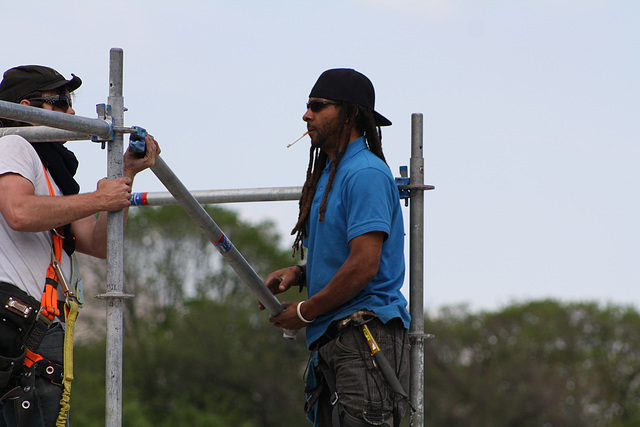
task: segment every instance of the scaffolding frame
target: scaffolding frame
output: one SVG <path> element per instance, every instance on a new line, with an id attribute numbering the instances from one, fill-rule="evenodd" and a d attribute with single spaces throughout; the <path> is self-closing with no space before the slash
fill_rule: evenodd
<path id="1" fill-rule="evenodd" d="M 90 140 L 107 144 L 108 158 L 107 173 L 109 178 L 122 177 L 123 171 L 124 134 L 138 132 L 138 127 L 124 127 L 123 67 L 123 49 L 113 47 L 110 51 L 109 92 L 107 104 L 97 104 L 98 118 L 94 119 L 0 101 L 0 117 L 38 124 L 42 126 L 11 128 L 0 128 L 0 136 L 19 135 L 32 142 Z M 436 188 L 424 184 L 423 117 L 419 112 L 411 115 L 411 152 L 409 178 L 397 185 L 409 200 L 409 310 L 412 318 L 409 335 L 411 345 L 410 360 L 410 400 L 413 410 L 410 415 L 410 427 L 424 426 L 424 341 L 431 336 L 424 333 L 424 191 Z M 302 187 L 263 188 L 188 192 L 159 156 L 156 165 L 151 169 L 171 193 L 133 193 L 132 206 L 147 205 L 151 206 L 178 204 L 182 205 L 241 277 L 251 288 L 272 315 L 278 314 L 282 307 L 275 297 L 265 293 L 260 279 L 218 228 L 210 217 L 198 219 L 203 204 L 298 200 Z M 106 427 L 120 427 L 122 423 L 123 300 L 135 296 L 124 292 L 123 242 L 124 238 L 123 211 L 108 212 L 107 239 L 107 292 L 96 296 L 106 302 L 106 406 L 105 423 Z"/>

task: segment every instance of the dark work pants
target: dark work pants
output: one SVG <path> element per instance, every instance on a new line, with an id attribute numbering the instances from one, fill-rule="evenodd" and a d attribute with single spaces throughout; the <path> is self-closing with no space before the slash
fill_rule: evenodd
<path id="1" fill-rule="evenodd" d="M 381 372 L 375 364 L 369 347 L 360 326 L 348 326 L 338 337 L 324 345 L 318 350 L 321 358 L 327 363 L 335 375 L 337 392 L 342 409 L 350 415 L 371 425 L 379 425 L 393 416 L 398 423 L 406 411 L 407 403 L 392 391 L 384 379 Z M 399 319 L 394 319 L 384 325 L 377 317 L 367 323 L 374 338 L 387 358 L 398 374 L 398 377 L 406 392 L 409 388 L 409 344 L 407 331 Z M 332 409 L 329 393 L 325 393 L 320 398 L 318 408 L 318 427 L 332 427 L 331 417 Z"/>

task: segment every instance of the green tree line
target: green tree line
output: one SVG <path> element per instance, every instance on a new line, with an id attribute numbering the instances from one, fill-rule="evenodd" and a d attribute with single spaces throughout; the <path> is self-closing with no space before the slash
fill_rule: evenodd
<path id="1" fill-rule="evenodd" d="M 125 233 L 125 291 L 137 296 L 125 301 L 125 320 L 123 374 L 123 426 L 301 427 L 310 425 L 304 415 L 303 377 L 308 358 L 303 331 L 295 342 L 283 339 L 282 333 L 267 321 L 268 313 L 258 310 L 256 299 L 180 207 L 132 208 Z M 634 308 L 592 303 L 563 303 L 547 300 L 514 304 L 495 312 L 472 313 L 464 307 L 450 307 L 425 317 L 425 330 L 436 337 L 425 344 L 425 424 L 429 426 L 506 426 L 640 426 L 640 316 Z M 90 299 L 81 312 L 78 325 L 71 403 L 72 426 L 104 426 L 105 412 L 105 372 L 104 303 Z M 241 221 L 234 212 L 214 206 L 206 209 L 261 277 L 293 262 L 290 249 L 281 249 L 281 241 L 272 222 L 253 224 Z M 105 262 L 81 258 L 87 298 L 104 291 Z M 285 301 L 305 298 L 293 289 L 278 297 Z"/>
<path id="2" fill-rule="evenodd" d="M 640 315 L 634 308 L 613 305 L 603 306 L 592 302 L 563 304 L 557 301 L 543 300 L 511 305 L 497 312 L 473 314 L 460 307 L 447 309 L 426 321 L 426 329 L 437 336 L 425 351 L 426 377 L 426 411 L 430 426 L 502 426 L 623 427 L 640 426 Z"/>

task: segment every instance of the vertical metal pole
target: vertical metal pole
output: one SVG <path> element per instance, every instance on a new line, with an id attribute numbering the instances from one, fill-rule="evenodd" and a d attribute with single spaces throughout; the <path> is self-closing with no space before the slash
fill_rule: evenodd
<path id="1" fill-rule="evenodd" d="M 107 288 L 106 301 L 107 305 L 106 366 L 106 427 L 112 427 L 122 426 L 122 365 L 123 343 L 123 220 L 124 211 L 108 212 L 107 263 Z M 110 68 L 108 104 L 112 106 L 113 122 L 114 126 L 124 126 L 123 75 L 123 49 L 113 48 L 110 52 Z M 116 133 L 113 141 L 108 143 L 108 178 L 114 178 L 123 176 L 123 133 Z"/>
<path id="2" fill-rule="evenodd" d="M 410 270 L 410 306 L 411 322 L 409 334 L 411 343 L 411 351 L 410 400 L 415 411 L 410 415 L 410 427 L 424 427 L 424 304 L 423 300 L 424 290 L 423 276 L 424 228 L 424 191 L 420 189 L 411 189 L 410 194 L 410 252 L 409 256 Z M 423 129 L 423 115 L 418 113 L 412 114 L 411 131 L 412 146 L 410 164 L 410 186 L 424 186 Z"/>

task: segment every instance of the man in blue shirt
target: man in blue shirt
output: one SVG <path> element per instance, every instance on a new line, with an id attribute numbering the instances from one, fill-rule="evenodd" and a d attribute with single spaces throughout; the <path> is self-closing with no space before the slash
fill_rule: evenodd
<path id="1" fill-rule="evenodd" d="M 305 301 L 286 303 L 284 312 L 269 319 L 274 325 L 287 329 L 306 328 L 307 345 L 314 352 L 311 365 L 319 364 L 319 369 L 310 368 L 307 380 L 307 415 L 317 426 L 352 427 L 375 425 L 398 426 L 408 403 L 375 363 L 363 331 L 365 323 L 404 389 L 408 389 L 409 369 L 409 347 L 407 333 L 410 319 L 401 290 L 404 279 L 404 230 L 398 190 L 382 151 L 380 126 L 392 125 L 390 121 L 374 110 L 375 96 L 373 85 L 367 77 L 353 69 L 330 69 L 321 75 L 311 91 L 304 116 L 311 142 L 310 163 L 300 202 L 299 219 L 291 234 L 296 234 L 294 252 L 307 248 L 308 260 L 306 264 L 284 268 L 270 274 L 264 282 L 273 293 L 280 293 L 295 285 L 307 287 L 309 298 Z"/>

